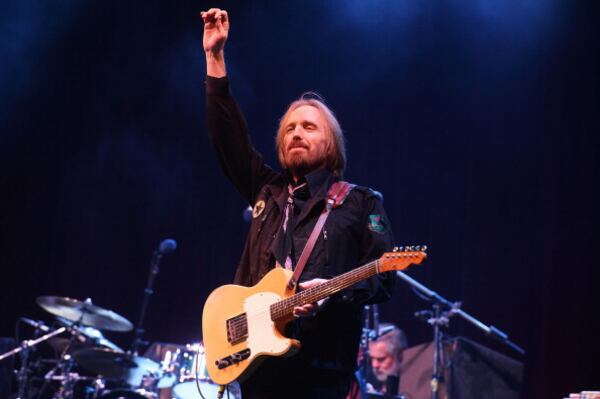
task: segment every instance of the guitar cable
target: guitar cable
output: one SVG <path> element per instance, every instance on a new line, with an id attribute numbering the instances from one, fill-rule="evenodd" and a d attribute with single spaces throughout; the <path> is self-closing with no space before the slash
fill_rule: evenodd
<path id="1" fill-rule="evenodd" d="M 199 381 L 199 366 L 200 360 L 199 362 L 200 356 L 201 347 L 202 346 L 198 345 L 196 357 L 195 372 L 195 381 L 197 390 L 199 394 L 202 399 L 206 399 L 202 393 Z"/>
<path id="2" fill-rule="evenodd" d="M 199 361 L 202 347 L 198 346 L 196 357 L 195 374 L 195 381 L 197 390 L 199 394 L 202 399 L 206 399 L 201 390 L 199 379 Z M 217 395 L 217 399 L 222 399 L 224 391 L 227 390 L 227 399 L 231 398 L 230 397 L 230 392 L 228 384 L 224 385 L 219 385 Z"/>

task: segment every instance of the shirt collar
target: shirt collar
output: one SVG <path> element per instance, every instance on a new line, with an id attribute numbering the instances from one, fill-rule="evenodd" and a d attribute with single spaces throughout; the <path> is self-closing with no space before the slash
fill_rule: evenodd
<path id="1" fill-rule="evenodd" d="M 297 183 L 295 183 L 291 174 L 286 168 L 283 172 L 287 179 L 289 184 L 294 187 L 306 182 L 308 186 L 309 195 L 312 196 L 319 191 L 319 190 L 326 182 L 331 173 L 329 170 L 323 168 L 314 171 L 300 178 Z"/>

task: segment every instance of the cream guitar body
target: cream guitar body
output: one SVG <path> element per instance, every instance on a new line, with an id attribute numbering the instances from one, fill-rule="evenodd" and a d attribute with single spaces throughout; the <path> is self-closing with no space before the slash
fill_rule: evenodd
<path id="1" fill-rule="evenodd" d="M 292 276 L 292 272 L 286 269 L 278 267 L 267 273 L 259 283 L 252 287 L 246 287 L 235 285 L 224 285 L 214 290 L 208 298 L 204 306 L 202 326 L 207 368 L 212 380 L 218 384 L 226 384 L 235 380 L 243 380 L 246 373 L 250 373 L 259 363 L 254 361 L 263 356 L 284 356 L 300 345 L 298 341 L 283 336 L 280 331 L 286 322 L 280 321 L 272 321 L 269 309 L 270 305 L 295 294 L 294 290 L 287 289 L 287 282 Z M 241 314 L 245 314 L 247 319 L 247 338 L 239 342 L 231 341 L 225 332 L 228 326 L 228 321 Z M 245 350 L 250 350 L 249 356 L 245 359 L 219 370 L 216 362 L 236 353 L 240 353 Z"/>

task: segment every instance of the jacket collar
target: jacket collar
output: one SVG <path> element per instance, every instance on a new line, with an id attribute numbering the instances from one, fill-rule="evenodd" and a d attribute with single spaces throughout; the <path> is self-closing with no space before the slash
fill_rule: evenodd
<path id="1" fill-rule="evenodd" d="M 304 206 L 302 211 L 297 220 L 297 226 L 310 213 L 313 208 L 324 200 L 331 185 L 340 179 L 331 172 L 325 169 L 321 169 L 310 173 L 305 177 L 309 187 L 310 197 Z M 279 179 L 265 187 L 265 192 L 273 196 L 274 200 L 280 211 L 283 211 L 288 195 L 287 185 L 293 182 L 288 170 L 283 170 Z"/>
<path id="2" fill-rule="evenodd" d="M 296 226 L 299 226 L 304 220 L 313 210 L 317 206 L 322 205 L 332 184 L 340 179 L 330 171 L 322 170 L 321 171 L 317 171 L 307 175 L 307 182 L 308 182 L 311 195 L 307 202 L 304 206 L 296 222 Z M 314 176 L 313 173 L 317 173 Z"/>

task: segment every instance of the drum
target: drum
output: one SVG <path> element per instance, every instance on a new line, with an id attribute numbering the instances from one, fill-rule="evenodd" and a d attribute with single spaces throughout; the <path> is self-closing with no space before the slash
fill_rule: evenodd
<path id="1" fill-rule="evenodd" d="M 152 399 L 156 398 L 156 394 L 146 392 L 142 390 L 138 391 L 131 390 L 125 389 L 116 389 L 103 393 L 98 399 Z"/>
<path id="2" fill-rule="evenodd" d="M 176 399 L 196 399 L 200 397 L 198 390 L 199 388 L 205 398 L 217 398 L 218 385 L 214 384 L 210 379 L 206 367 L 206 360 L 204 348 L 200 342 L 186 345 L 185 350 L 175 352 L 169 355 L 168 362 L 163 361 L 163 370 L 166 368 L 171 371 L 175 377 L 175 383 L 172 390 L 173 397 Z M 239 384 L 233 383 L 228 386 L 230 398 L 241 399 Z"/>
<path id="3" fill-rule="evenodd" d="M 201 397 L 197 389 L 200 389 L 203 396 L 207 399 L 212 399 L 217 398 L 218 390 L 218 385 L 211 382 L 198 382 L 198 387 L 195 381 L 191 381 L 177 384 L 173 390 L 173 398 L 178 399 L 197 399 Z M 235 382 L 228 385 L 229 396 L 225 392 L 222 398 L 241 399 L 241 393 L 239 385 Z"/>

